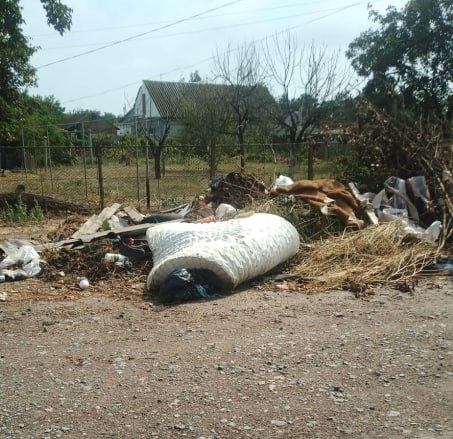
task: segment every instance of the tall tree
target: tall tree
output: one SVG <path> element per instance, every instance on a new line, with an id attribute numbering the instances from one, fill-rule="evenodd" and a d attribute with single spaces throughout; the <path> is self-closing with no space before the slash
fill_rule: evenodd
<path id="1" fill-rule="evenodd" d="M 390 5 L 383 15 L 370 7 L 369 16 L 379 27 L 364 32 L 349 45 L 347 55 L 356 71 L 361 76 L 369 79 L 364 91 L 366 97 L 379 106 L 390 110 L 396 103 L 391 97 L 396 96 L 404 101 L 405 109 L 422 116 L 426 120 L 434 116 L 439 119 L 452 118 L 453 108 L 453 0 L 410 0 L 400 11 Z"/>
<path id="2" fill-rule="evenodd" d="M 32 46 L 30 40 L 24 35 L 22 27 L 25 22 L 22 16 L 22 8 L 17 0 L 0 0 L 0 129 L 0 143 L 9 142 L 15 129 L 11 127 L 11 121 L 20 117 L 17 106 L 21 95 L 25 87 L 36 84 L 36 70 L 30 63 L 30 58 L 39 48 Z M 71 25 L 72 9 L 63 4 L 58 0 L 40 0 L 46 13 L 48 24 L 61 34 L 70 29 Z"/>
<path id="3" fill-rule="evenodd" d="M 332 108 L 339 99 L 344 99 L 350 88 L 350 76 L 346 70 L 340 66 L 339 52 L 330 53 L 326 47 L 318 47 L 313 44 L 299 48 L 295 36 L 289 33 L 273 39 L 266 47 L 266 56 L 268 68 L 273 81 L 280 89 L 279 111 L 274 114 L 275 123 L 289 143 L 290 153 L 288 171 L 289 177 L 294 177 L 297 164 L 297 158 L 301 145 L 306 142 L 313 130 L 328 119 L 332 123 L 334 114 Z M 310 177 L 313 173 L 309 166 L 308 173 Z"/>
<path id="4" fill-rule="evenodd" d="M 240 153 L 240 166 L 242 173 L 245 169 L 245 134 L 250 123 L 254 119 L 264 115 L 274 102 L 267 89 L 263 86 L 266 76 L 259 49 L 255 43 L 241 46 L 238 50 L 233 51 L 230 47 L 222 54 L 218 52 L 214 59 L 213 73 L 216 79 L 229 86 L 229 91 L 225 97 L 231 118 L 229 127 L 224 134 L 234 135 L 239 145 Z"/>

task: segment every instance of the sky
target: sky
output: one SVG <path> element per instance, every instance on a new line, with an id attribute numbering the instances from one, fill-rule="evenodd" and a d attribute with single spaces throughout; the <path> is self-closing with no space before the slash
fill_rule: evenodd
<path id="1" fill-rule="evenodd" d="M 143 80 L 178 81 L 189 80 L 191 73 L 197 71 L 203 79 L 212 78 L 213 60 L 217 53 L 223 54 L 229 49 L 237 49 L 253 42 L 260 43 L 289 33 L 297 38 L 299 48 L 312 44 L 344 53 L 351 41 L 373 25 L 368 16 L 367 3 L 383 13 L 390 4 L 401 10 L 407 0 L 168 0 L 159 2 L 151 0 L 61 0 L 73 10 L 71 30 L 62 36 L 48 25 L 41 3 L 36 0 L 21 0 L 24 21 L 23 30 L 31 44 L 41 48 L 31 57 L 31 64 L 37 68 L 38 86 L 28 89 L 31 95 L 52 96 L 68 111 L 87 109 L 120 116 L 131 108 Z"/>

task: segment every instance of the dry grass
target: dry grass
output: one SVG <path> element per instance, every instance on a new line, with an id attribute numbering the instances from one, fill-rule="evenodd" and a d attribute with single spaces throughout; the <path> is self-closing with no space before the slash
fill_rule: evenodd
<path id="1" fill-rule="evenodd" d="M 310 243 L 319 239 L 330 236 L 339 234 L 345 232 L 345 226 L 338 216 L 332 215 L 327 216 L 321 213 L 319 209 L 313 208 L 309 204 L 298 201 L 295 203 L 286 200 L 284 196 L 273 199 L 269 199 L 263 202 L 256 203 L 248 208 L 257 212 L 271 213 L 278 215 L 284 218 L 291 223 L 292 223 L 299 233 L 300 238 L 302 243 Z"/>
<path id="2" fill-rule="evenodd" d="M 302 278 L 310 279 L 312 284 L 324 289 L 346 288 L 358 294 L 366 293 L 372 287 L 379 284 L 392 284 L 400 287 L 405 285 L 409 288 L 414 279 L 422 270 L 435 262 L 439 255 L 439 249 L 428 242 L 409 237 L 402 237 L 399 222 L 393 222 L 374 226 L 369 226 L 359 231 L 345 233 L 316 241 L 309 250 L 302 253 L 292 267 L 291 273 Z"/>

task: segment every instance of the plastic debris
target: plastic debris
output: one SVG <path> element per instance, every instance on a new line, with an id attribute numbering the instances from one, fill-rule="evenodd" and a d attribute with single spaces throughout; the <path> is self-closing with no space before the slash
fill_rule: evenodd
<path id="1" fill-rule="evenodd" d="M 85 277 L 79 277 L 78 280 L 79 286 L 81 289 L 85 289 L 89 288 L 90 284 L 87 278 Z"/>
<path id="2" fill-rule="evenodd" d="M 160 288 L 158 300 L 163 304 L 177 303 L 190 300 L 203 299 L 210 299 L 220 296 L 216 293 L 217 287 L 215 281 L 215 277 L 207 270 L 189 270 L 182 268 L 174 271 L 164 281 Z"/>
<path id="3" fill-rule="evenodd" d="M 1 282 L 4 276 L 4 281 L 13 281 L 26 279 L 26 278 L 35 276 L 41 273 L 43 269 L 43 263 L 37 251 L 30 245 L 24 245 L 19 248 L 11 246 L 6 246 L 4 259 L 0 261 L 0 275 L 2 275 Z"/>

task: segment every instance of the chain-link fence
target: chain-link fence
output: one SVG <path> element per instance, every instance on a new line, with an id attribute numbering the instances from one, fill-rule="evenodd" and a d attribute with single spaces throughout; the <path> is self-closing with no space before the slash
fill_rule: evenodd
<path id="1" fill-rule="evenodd" d="M 88 146 L 60 146 L 43 144 L 39 146 L 0 147 L 2 169 L 0 177 L 0 192 L 24 191 L 30 194 L 38 194 L 79 204 L 83 203 L 93 207 L 102 207 L 113 202 L 131 202 L 149 211 L 173 207 L 188 202 L 208 189 L 210 178 L 232 172 L 252 174 L 262 180 L 266 185 L 270 185 L 277 174 L 286 174 L 288 169 L 289 146 L 284 144 L 246 145 L 245 169 L 240 169 L 239 147 L 235 145 L 217 145 L 214 149 L 190 145 L 166 146 L 160 155 L 156 155 L 156 148 L 151 146 L 130 147 L 106 145 Z M 331 152 L 340 153 L 345 146 L 333 145 L 321 145 L 316 148 L 315 178 L 332 176 Z M 295 174 L 295 178 L 307 178 L 307 159 L 302 147 Z"/>

